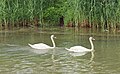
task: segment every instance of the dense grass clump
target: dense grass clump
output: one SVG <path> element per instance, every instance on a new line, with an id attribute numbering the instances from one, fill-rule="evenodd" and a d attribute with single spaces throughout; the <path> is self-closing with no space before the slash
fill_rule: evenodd
<path id="1" fill-rule="evenodd" d="M 107 29 L 114 28 L 119 28 L 120 24 L 120 0 L 0 0 L 0 25 L 1 29 L 7 29 L 17 27 L 24 27 L 47 26 L 51 26 L 60 25 L 60 18 L 62 17 L 65 26 L 85 27 L 90 27 Z"/>
<path id="2" fill-rule="evenodd" d="M 70 1 L 72 0 L 67 0 L 67 5 L 69 5 L 66 14 L 67 12 L 66 17 L 65 21 L 66 20 L 67 20 L 66 22 L 67 24 L 69 20 L 70 21 L 72 21 L 75 26 L 79 26 L 92 27 L 92 26 L 94 27 L 101 28 L 99 27 L 107 29 L 112 28 L 116 28 L 120 25 L 119 21 L 120 23 L 120 18 L 119 20 L 120 14 L 120 1 L 118 0 L 78 0 Z"/>

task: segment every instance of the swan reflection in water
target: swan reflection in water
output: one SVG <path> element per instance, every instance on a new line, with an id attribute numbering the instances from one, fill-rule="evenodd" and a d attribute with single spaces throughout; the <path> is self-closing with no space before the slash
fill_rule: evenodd
<path id="1" fill-rule="evenodd" d="M 82 56 L 86 54 L 85 53 L 81 53 L 77 52 L 78 53 L 69 53 L 70 55 L 74 57 L 78 56 Z M 90 62 L 89 60 L 90 64 L 93 60 L 95 56 L 94 55 L 94 51 L 92 51 L 91 53 Z"/>
<path id="2" fill-rule="evenodd" d="M 45 54 L 49 52 L 49 49 L 42 50 L 38 50 L 32 49 L 31 51 L 37 54 Z"/>

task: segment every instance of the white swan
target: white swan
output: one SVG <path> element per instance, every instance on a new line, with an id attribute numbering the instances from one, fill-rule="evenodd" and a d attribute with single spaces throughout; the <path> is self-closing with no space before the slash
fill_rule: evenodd
<path id="1" fill-rule="evenodd" d="M 35 45 L 29 44 L 28 43 L 29 46 L 35 49 L 50 49 L 55 48 L 55 43 L 53 39 L 53 38 L 57 38 L 53 36 L 55 35 L 51 35 L 51 42 L 52 40 L 53 47 L 50 46 L 43 43 L 33 44 Z"/>
<path id="2" fill-rule="evenodd" d="M 87 53 L 87 52 L 91 52 L 94 51 L 94 46 L 92 40 L 96 40 L 92 37 L 90 37 L 89 40 L 91 45 L 91 49 L 86 48 L 81 46 L 74 46 L 70 48 L 71 49 L 65 48 L 65 49 L 72 52 L 81 53 L 83 55 Z"/>

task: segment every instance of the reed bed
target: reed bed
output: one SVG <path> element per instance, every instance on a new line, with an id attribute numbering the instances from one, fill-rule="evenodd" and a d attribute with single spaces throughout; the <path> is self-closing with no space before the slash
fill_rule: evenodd
<path id="1" fill-rule="evenodd" d="M 120 0 L 0 0 L 0 28 L 3 29 L 7 29 L 16 27 L 18 28 L 22 27 L 45 26 L 52 26 L 59 25 L 60 21 L 59 20 L 62 15 L 64 18 L 64 25 L 67 26 L 84 27 L 102 28 L 105 29 L 115 28 L 115 29 L 120 27 Z"/>

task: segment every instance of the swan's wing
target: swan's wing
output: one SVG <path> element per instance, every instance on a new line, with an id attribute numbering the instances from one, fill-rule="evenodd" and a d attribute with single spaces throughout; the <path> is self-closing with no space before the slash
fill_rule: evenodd
<path id="1" fill-rule="evenodd" d="M 32 45 L 32 48 L 39 49 L 46 49 L 51 48 L 51 47 L 43 43 L 40 43 Z"/>
<path id="2" fill-rule="evenodd" d="M 74 46 L 69 49 L 69 50 L 75 52 L 90 52 L 91 50 L 81 46 Z"/>
<path id="3" fill-rule="evenodd" d="M 39 44 L 33 44 L 36 46 L 40 46 L 47 47 L 51 47 L 46 44 L 42 43 L 37 43 Z"/>
<path id="4" fill-rule="evenodd" d="M 82 56 L 86 54 L 85 52 L 77 52 L 75 53 L 70 53 L 70 55 L 75 56 Z"/>

